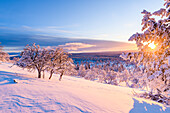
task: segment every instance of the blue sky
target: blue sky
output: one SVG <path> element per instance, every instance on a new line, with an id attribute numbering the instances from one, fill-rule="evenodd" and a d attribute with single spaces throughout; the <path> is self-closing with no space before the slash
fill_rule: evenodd
<path id="1" fill-rule="evenodd" d="M 37 34 L 57 36 L 75 38 L 82 38 L 95 39 L 106 40 L 123 41 L 127 41 L 128 39 L 133 33 L 140 32 L 141 26 L 140 27 L 142 16 L 140 12 L 144 9 L 151 11 L 154 11 L 163 6 L 163 0 L 0 0 L 0 29 L 5 32 L 25 33 L 32 34 Z"/>
<path id="2" fill-rule="evenodd" d="M 152 12 L 159 9 L 159 8 L 163 7 L 164 0 L 0 0 L 0 37 L 2 44 L 10 46 L 10 44 L 14 45 L 18 45 L 23 44 L 24 40 L 32 41 L 39 42 L 40 39 L 43 45 L 48 45 L 44 43 L 48 42 L 49 46 L 52 42 L 56 42 L 56 46 L 61 44 L 66 46 L 76 44 L 73 46 L 81 46 L 80 48 L 90 45 L 87 44 L 92 44 L 90 48 L 97 48 L 93 51 L 96 51 L 98 47 L 102 50 L 115 50 L 112 45 L 114 43 L 105 44 L 108 48 L 103 48 L 99 47 L 100 43 L 95 44 L 89 40 L 84 45 L 84 41 L 78 39 L 93 39 L 109 41 L 116 41 L 127 42 L 129 37 L 133 34 L 141 31 L 141 22 L 142 18 L 141 11 L 145 9 Z M 61 42 L 61 38 L 65 38 L 65 43 Z M 26 39 L 23 40 L 19 38 L 22 37 Z M 11 40 L 13 42 L 7 42 Z M 71 40 L 70 42 L 66 40 Z M 72 43 L 74 44 L 67 44 Z M 122 46 L 122 44 L 119 45 Z M 104 47 L 104 45 L 101 46 Z"/>

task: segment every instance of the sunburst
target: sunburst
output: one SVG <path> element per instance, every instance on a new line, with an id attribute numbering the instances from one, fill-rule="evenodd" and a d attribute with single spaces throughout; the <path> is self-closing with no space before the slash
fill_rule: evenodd
<path id="1" fill-rule="evenodd" d="M 147 46 L 151 48 L 151 49 L 155 49 L 156 48 L 156 44 L 155 46 L 154 42 L 151 43 Z"/>

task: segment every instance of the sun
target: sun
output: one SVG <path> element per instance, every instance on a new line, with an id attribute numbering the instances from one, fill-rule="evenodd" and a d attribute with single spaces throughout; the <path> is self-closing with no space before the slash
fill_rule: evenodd
<path id="1" fill-rule="evenodd" d="M 148 45 L 151 49 L 155 49 L 156 48 L 156 44 L 155 46 L 154 42 L 153 42 Z"/>

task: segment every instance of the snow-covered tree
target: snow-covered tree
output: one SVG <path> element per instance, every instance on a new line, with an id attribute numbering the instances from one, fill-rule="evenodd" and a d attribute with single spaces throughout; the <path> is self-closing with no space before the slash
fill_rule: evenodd
<path id="1" fill-rule="evenodd" d="M 108 71 L 107 73 L 104 77 L 104 82 L 108 84 L 117 85 L 118 83 L 116 77 L 117 79 L 117 73 L 111 70 L 112 71 Z"/>
<path id="2" fill-rule="evenodd" d="M 78 68 L 72 63 L 70 63 L 70 64 L 67 68 L 65 72 L 65 75 L 72 76 L 77 76 L 78 74 L 78 72 L 76 68 Z"/>
<path id="3" fill-rule="evenodd" d="M 0 48 L 0 61 L 2 62 L 6 62 L 10 61 L 9 57 L 10 58 L 8 53 L 7 53 L 3 51 L 3 47 L 1 45 Z M 0 44 L 1 44 L 1 43 L 0 42 Z"/>
<path id="4" fill-rule="evenodd" d="M 101 69 L 99 71 L 98 77 L 98 81 L 102 83 L 106 83 L 105 80 L 105 78 L 107 74 L 105 70 Z"/>
<path id="5" fill-rule="evenodd" d="M 68 57 L 68 53 L 63 50 L 64 49 L 59 48 L 53 49 L 43 48 L 41 49 L 39 45 L 35 45 L 35 43 L 31 46 L 27 45 L 21 53 L 21 58 L 15 64 L 19 66 L 20 67 L 29 69 L 27 70 L 29 71 L 33 71 L 37 70 L 38 72 L 38 78 L 41 78 L 42 71 L 43 73 L 43 77 L 45 76 L 44 73 L 44 71 L 48 71 L 50 72 L 50 76 L 49 79 L 51 79 L 51 78 L 54 73 L 59 73 L 60 75 L 60 79 L 58 80 L 61 80 L 63 74 L 68 70 L 69 70 L 74 67 L 72 59 Z"/>
<path id="6" fill-rule="evenodd" d="M 60 79 L 61 81 L 63 74 L 68 70 L 72 70 L 70 69 L 74 68 L 73 61 L 68 55 L 69 53 L 64 51 L 62 48 L 58 48 L 50 50 L 49 59 L 48 63 L 47 64 L 47 69 L 50 73 L 50 75 L 49 79 L 51 79 L 52 75 L 55 73 L 59 73 L 60 75 L 59 81 Z"/>
<path id="7" fill-rule="evenodd" d="M 138 66 L 144 66 L 144 72 L 143 79 L 151 89 L 151 91 L 156 93 L 159 94 L 163 94 L 167 95 L 169 93 L 170 83 L 170 32 L 170 0 L 165 0 L 165 5 L 164 3 L 165 8 L 161 8 L 161 9 L 152 13 L 145 10 L 142 11 L 142 14 L 144 14 L 142 21 L 142 26 L 143 24 L 142 31 L 144 32 L 133 34 L 129 39 L 129 41 L 135 41 L 138 48 L 138 52 L 122 54 L 121 57 L 125 59 L 125 60 L 129 59 L 128 60 L 136 62 Z M 158 16 L 157 17 L 157 18 L 154 17 Z"/>
<path id="8" fill-rule="evenodd" d="M 86 75 L 85 74 L 84 78 L 90 80 L 95 80 L 95 79 L 97 76 L 97 71 L 96 73 L 95 69 L 88 69 Z"/>
<path id="9" fill-rule="evenodd" d="M 22 52 L 21 53 L 21 57 L 15 64 L 19 66 L 20 67 L 29 69 L 27 70 L 29 71 L 33 71 L 37 70 L 38 72 L 38 78 L 41 78 L 41 72 L 44 70 L 49 57 L 48 55 L 48 51 L 45 49 L 40 49 L 40 46 L 39 45 L 35 45 L 35 42 L 32 46 L 26 45 L 26 46 Z"/>
<path id="10" fill-rule="evenodd" d="M 85 76 L 87 72 L 86 73 L 85 67 L 82 63 L 79 67 L 78 74 L 78 76 L 84 77 Z"/>

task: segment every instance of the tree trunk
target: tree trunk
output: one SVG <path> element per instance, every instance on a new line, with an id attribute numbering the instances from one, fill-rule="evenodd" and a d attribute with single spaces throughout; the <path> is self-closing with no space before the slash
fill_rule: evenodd
<path id="1" fill-rule="evenodd" d="M 50 75 L 49 79 L 51 79 L 53 72 L 53 70 L 50 71 Z"/>
<path id="2" fill-rule="evenodd" d="M 64 72 L 62 72 L 60 76 L 59 81 L 61 81 L 62 77 Z"/>
<path id="3" fill-rule="evenodd" d="M 45 74 L 43 70 L 43 80 L 45 78 Z"/>
<path id="4" fill-rule="evenodd" d="M 38 70 L 38 78 L 41 78 L 41 72 L 42 71 Z"/>

